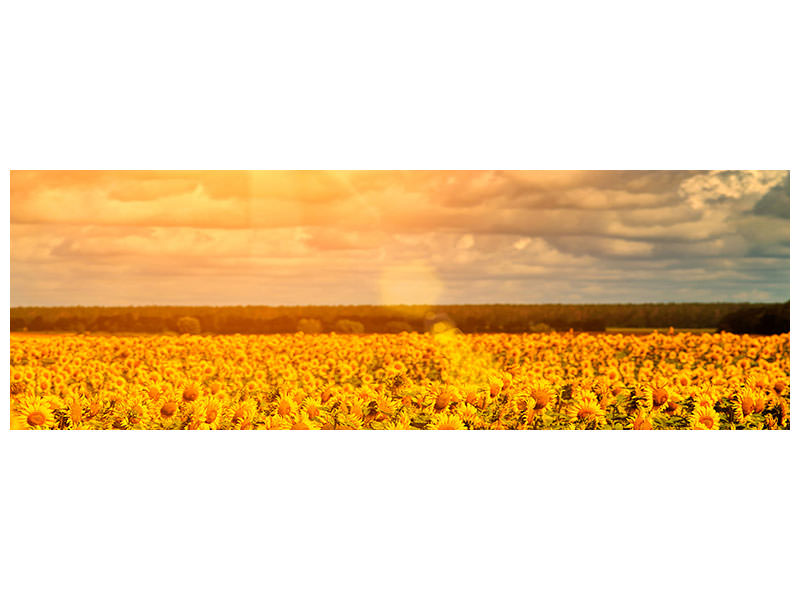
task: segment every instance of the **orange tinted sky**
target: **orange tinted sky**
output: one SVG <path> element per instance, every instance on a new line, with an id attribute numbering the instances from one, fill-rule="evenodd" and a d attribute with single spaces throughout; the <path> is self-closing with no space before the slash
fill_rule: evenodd
<path id="1" fill-rule="evenodd" d="M 395 303 L 711 301 L 718 300 L 785 301 L 789 296 L 789 177 L 786 171 L 669 172 L 659 171 L 514 171 L 264 172 L 242 171 L 16 171 L 11 174 L 11 305 L 248 304 L 356 304 Z"/>

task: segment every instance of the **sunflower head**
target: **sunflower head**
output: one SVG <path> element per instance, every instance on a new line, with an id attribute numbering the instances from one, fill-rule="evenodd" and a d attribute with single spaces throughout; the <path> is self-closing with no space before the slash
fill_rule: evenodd
<path id="1" fill-rule="evenodd" d="M 593 393 L 587 390 L 579 389 L 574 394 L 572 399 L 567 409 L 567 414 L 571 421 L 580 421 L 589 424 L 600 425 L 605 424 L 605 412 Z"/>
<path id="2" fill-rule="evenodd" d="M 483 410 L 486 406 L 486 397 L 476 386 L 472 386 L 466 390 L 464 397 L 464 401 L 478 409 Z"/>
<path id="3" fill-rule="evenodd" d="M 245 399 L 235 406 L 232 421 L 233 425 L 238 429 L 250 429 L 256 416 L 258 408 L 256 401 L 249 399 Z"/>
<path id="4" fill-rule="evenodd" d="M 462 430 L 466 429 L 461 419 L 456 414 L 437 414 L 432 420 L 430 424 L 430 429 L 443 430 Z"/>
<path id="5" fill-rule="evenodd" d="M 489 392 L 491 397 L 493 398 L 497 396 L 503 388 L 503 379 L 494 375 L 489 377 Z"/>
<path id="6" fill-rule="evenodd" d="M 358 430 L 363 428 L 363 421 L 357 416 L 351 413 L 342 413 L 337 416 L 336 430 L 337 429 Z"/>
<path id="7" fill-rule="evenodd" d="M 654 409 L 658 409 L 667 404 L 670 399 L 670 394 L 666 384 L 658 382 L 651 385 L 649 392 L 649 395 Z"/>
<path id="8" fill-rule="evenodd" d="M 633 430 L 653 430 L 652 421 L 650 417 L 643 412 L 639 412 L 635 417 L 631 426 Z"/>
<path id="9" fill-rule="evenodd" d="M 457 402 L 458 398 L 454 390 L 448 385 L 436 386 L 431 389 L 430 396 L 433 401 L 433 407 L 436 412 L 442 411 L 449 407 L 451 403 Z"/>
<path id="10" fill-rule="evenodd" d="M 195 401 L 199 396 L 199 390 L 196 385 L 192 384 L 188 384 L 184 389 L 182 395 L 183 400 L 189 402 Z"/>
<path id="11" fill-rule="evenodd" d="M 12 429 L 52 429 L 55 425 L 55 420 L 49 402 L 40 397 L 30 396 L 30 397 L 20 400 L 12 411 L 12 416 L 11 423 Z"/>
<path id="12" fill-rule="evenodd" d="M 388 430 L 407 430 L 411 428 L 411 424 L 410 419 L 405 413 L 401 413 L 396 420 L 388 420 L 383 423 L 383 429 Z"/>
<path id="13" fill-rule="evenodd" d="M 744 389 L 734 397 L 735 410 L 737 414 L 738 420 L 741 420 L 754 412 L 756 404 L 756 397 L 757 395 L 754 390 L 748 389 Z"/>
<path id="14" fill-rule="evenodd" d="M 306 404 L 305 409 L 307 416 L 311 419 L 317 418 L 320 414 L 321 407 L 317 402 L 313 400 L 309 400 Z"/>
<path id="15" fill-rule="evenodd" d="M 320 428 L 317 426 L 304 415 L 301 413 L 292 419 L 291 426 L 290 428 L 293 430 L 309 430 L 316 429 Z"/>
<path id="16" fill-rule="evenodd" d="M 714 409 L 704 405 L 698 405 L 695 409 L 690 422 L 690 428 L 697 430 L 714 430 L 719 429 L 719 425 L 720 421 L 719 416 Z"/>
<path id="17" fill-rule="evenodd" d="M 161 417 L 166 419 L 173 417 L 177 413 L 178 407 L 177 401 L 169 400 L 161 404 L 159 411 Z"/>
<path id="18" fill-rule="evenodd" d="M 557 399 L 557 394 L 552 385 L 545 381 L 539 381 L 531 386 L 529 393 L 530 400 L 528 406 L 529 410 L 539 412 L 545 409 Z"/>
<path id="19" fill-rule="evenodd" d="M 70 420 L 73 425 L 80 425 L 83 420 L 83 409 L 82 404 L 80 399 L 74 398 L 71 403 L 69 413 Z"/>

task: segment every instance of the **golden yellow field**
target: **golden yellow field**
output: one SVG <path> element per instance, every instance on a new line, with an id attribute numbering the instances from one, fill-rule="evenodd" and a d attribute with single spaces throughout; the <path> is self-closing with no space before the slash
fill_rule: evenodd
<path id="1" fill-rule="evenodd" d="M 435 334 L 339 335 L 183 336 L 179 337 L 11 336 L 11 427 L 22 429 L 789 429 L 789 334 L 764 337 L 711 334 L 590 335 L 586 334 L 463 334 L 447 331 Z"/>

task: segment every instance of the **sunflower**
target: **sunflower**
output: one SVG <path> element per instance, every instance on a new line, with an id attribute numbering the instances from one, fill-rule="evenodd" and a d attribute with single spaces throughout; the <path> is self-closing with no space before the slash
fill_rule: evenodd
<path id="1" fill-rule="evenodd" d="M 148 403 L 145 415 L 147 429 L 175 429 L 180 427 L 182 422 L 182 416 L 185 415 L 178 395 L 172 396 L 164 393 L 158 400 Z"/>
<path id="2" fill-rule="evenodd" d="M 746 383 L 748 387 L 753 389 L 765 391 L 771 388 L 770 382 L 768 378 L 765 374 L 755 374 L 746 378 Z"/>
<path id="3" fill-rule="evenodd" d="M 219 425 L 222 412 L 222 408 L 218 399 L 212 396 L 204 399 L 193 405 L 191 420 L 192 425 L 196 425 L 195 429 L 217 429 Z"/>
<path id="4" fill-rule="evenodd" d="M 503 388 L 503 380 L 495 375 L 489 376 L 489 391 L 492 398 L 496 397 Z"/>
<path id="5" fill-rule="evenodd" d="M 284 417 L 288 417 L 298 411 L 298 404 L 288 397 L 283 396 L 278 400 L 277 407 L 277 415 Z"/>
<path id="6" fill-rule="evenodd" d="M 29 397 L 19 401 L 12 412 L 11 429 L 52 429 L 55 425 L 55 420 L 49 402 L 41 398 L 33 397 Z"/>
<path id="7" fill-rule="evenodd" d="M 534 412 L 538 413 L 544 410 L 557 400 L 558 396 L 557 392 L 553 386 L 548 382 L 544 380 L 540 380 L 531 385 L 527 392 L 529 396 L 527 408 L 529 412 Z"/>
<path id="8" fill-rule="evenodd" d="M 697 406 L 704 406 L 713 409 L 718 399 L 714 393 L 711 388 L 705 388 L 697 391 L 693 396 Z"/>
<path id="9" fill-rule="evenodd" d="M 232 419 L 232 422 L 235 428 L 240 429 L 251 429 L 257 413 L 257 402 L 252 399 L 245 399 L 235 406 Z"/>
<path id="10" fill-rule="evenodd" d="M 312 398 L 307 398 L 305 405 L 305 413 L 309 419 L 314 419 L 318 417 L 322 408 L 321 404 L 316 400 Z"/>
<path id="11" fill-rule="evenodd" d="M 463 422 L 457 415 L 440 413 L 442 414 L 435 415 L 430 424 L 430 429 L 443 430 L 462 430 L 466 429 Z"/>
<path id="12" fill-rule="evenodd" d="M 346 413 L 340 413 L 337 417 L 336 429 L 358 430 L 363 428 L 363 423 L 360 418 L 352 414 Z"/>
<path id="13" fill-rule="evenodd" d="M 279 415 L 274 415 L 265 419 L 263 427 L 270 430 L 287 430 L 291 429 L 292 425 L 292 421 L 286 418 Z"/>
<path id="14" fill-rule="evenodd" d="M 16 375 L 20 375 L 19 379 L 11 381 L 10 386 L 10 393 L 12 396 L 17 395 L 24 393 L 26 389 L 26 385 L 24 380 L 22 378 L 20 373 Z"/>
<path id="15" fill-rule="evenodd" d="M 402 414 L 395 420 L 388 420 L 383 423 L 383 430 L 408 430 L 411 428 L 410 419 L 406 414 Z"/>
<path id="16" fill-rule="evenodd" d="M 113 428 L 118 429 L 140 429 L 143 425 L 142 420 L 147 418 L 152 408 L 148 406 L 146 410 L 140 399 L 134 396 L 127 396 L 115 395 L 111 404 L 113 420 Z"/>
<path id="17" fill-rule="evenodd" d="M 291 420 L 291 424 L 290 428 L 293 430 L 306 430 L 317 429 L 318 427 L 304 415 L 301 413 L 296 417 Z"/>
<path id="18" fill-rule="evenodd" d="M 744 388 L 736 393 L 732 398 L 732 402 L 734 417 L 737 423 L 741 423 L 747 417 L 753 413 L 763 411 L 766 403 L 762 392 L 758 389 Z"/>
<path id="19" fill-rule="evenodd" d="M 719 429 L 719 425 L 720 421 L 718 413 L 714 409 L 704 405 L 701 405 L 696 407 L 696 408 L 690 422 L 690 428 L 697 430 L 714 430 Z"/>
<path id="20" fill-rule="evenodd" d="M 468 385 L 463 391 L 463 398 L 465 402 L 481 410 L 485 408 L 487 403 L 485 393 L 481 391 L 479 387 L 475 385 Z"/>
<path id="21" fill-rule="evenodd" d="M 66 409 L 69 403 L 69 400 L 56 394 L 51 394 L 44 397 L 43 400 L 47 402 L 52 410 L 61 410 Z"/>
<path id="22" fill-rule="evenodd" d="M 466 423 L 473 423 L 475 420 L 478 413 L 478 409 L 474 405 L 464 402 L 460 403 L 456 410 L 456 414 Z"/>
<path id="23" fill-rule="evenodd" d="M 789 424 L 790 407 L 788 399 L 780 397 L 777 403 L 777 407 L 780 414 L 780 421 L 781 427 L 788 428 Z"/>
<path id="24" fill-rule="evenodd" d="M 773 385 L 773 389 L 777 395 L 781 395 L 788 387 L 788 381 L 782 379 L 778 379 Z"/>
<path id="25" fill-rule="evenodd" d="M 324 404 L 331 398 L 331 397 L 333 393 L 332 386 L 328 386 L 324 388 L 320 394 L 320 399 L 323 405 Z"/>
<path id="26" fill-rule="evenodd" d="M 444 411 L 450 404 L 458 401 L 458 397 L 453 387 L 446 384 L 444 385 L 434 385 L 430 387 L 427 396 L 428 401 L 432 401 L 434 410 L 437 411 Z"/>
<path id="27" fill-rule="evenodd" d="M 659 410 L 672 407 L 674 403 L 673 394 L 670 390 L 668 381 L 664 379 L 655 379 L 646 389 L 646 396 L 654 410 Z"/>
<path id="28" fill-rule="evenodd" d="M 570 403 L 566 411 L 568 416 L 571 421 L 575 421 L 580 420 L 601 425 L 605 424 L 605 412 L 596 398 L 593 393 L 585 390 L 579 390 Z"/>
<path id="29" fill-rule="evenodd" d="M 74 428 L 80 427 L 83 422 L 83 407 L 81 399 L 75 396 L 70 403 L 69 410 L 67 414 L 68 418 L 68 423 Z"/>
<path id="30" fill-rule="evenodd" d="M 172 400 L 167 400 L 159 405 L 158 409 L 161 418 L 168 419 L 176 415 L 178 408 L 178 403 Z"/>
<path id="31" fill-rule="evenodd" d="M 640 411 L 635 417 L 630 427 L 634 430 L 652 430 L 653 428 L 651 417 L 642 411 Z"/>

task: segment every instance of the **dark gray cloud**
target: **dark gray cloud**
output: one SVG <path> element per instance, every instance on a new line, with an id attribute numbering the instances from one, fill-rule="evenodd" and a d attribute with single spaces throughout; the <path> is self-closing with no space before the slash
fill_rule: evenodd
<path id="1" fill-rule="evenodd" d="M 754 214 L 759 215 L 772 216 L 788 220 L 790 215 L 789 189 L 790 185 L 789 180 L 790 178 L 788 174 L 783 180 L 768 191 L 756 204 L 753 210 Z"/>

